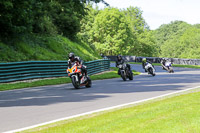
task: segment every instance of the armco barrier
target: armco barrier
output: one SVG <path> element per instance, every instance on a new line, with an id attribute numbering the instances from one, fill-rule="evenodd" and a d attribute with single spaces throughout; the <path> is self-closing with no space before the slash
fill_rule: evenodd
<path id="1" fill-rule="evenodd" d="M 66 70 L 68 65 L 67 62 L 68 61 L 28 61 L 24 62 L 20 62 L 4 63 L 0 63 L 0 83 L 12 82 L 17 81 L 27 80 L 32 79 L 43 78 L 58 77 L 67 76 Z M 91 75 L 102 72 L 110 69 L 110 60 L 106 59 L 103 60 L 98 60 L 87 62 L 86 62 L 83 64 L 87 66 L 88 74 Z"/>
<path id="2" fill-rule="evenodd" d="M 126 59 L 126 61 L 133 62 L 137 61 L 136 60 L 136 56 L 123 56 L 124 59 Z M 105 56 L 108 58 L 112 61 L 116 61 L 117 59 L 117 57 L 115 56 Z"/>
<path id="3" fill-rule="evenodd" d="M 174 63 L 172 64 L 176 64 L 189 65 L 200 65 L 200 59 L 189 59 L 173 58 L 164 58 L 167 59 L 172 62 Z M 143 57 L 144 58 L 148 58 L 146 59 L 154 63 L 160 63 L 160 62 L 162 58 L 156 57 L 144 57 L 128 56 L 123 56 L 124 59 L 126 59 L 126 61 L 133 62 L 142 62 Z M 107 58 L 108 58 L 112 61 L 116 61 L 117 57 L 116 59 L 116 56 L 107 56 Z"/>

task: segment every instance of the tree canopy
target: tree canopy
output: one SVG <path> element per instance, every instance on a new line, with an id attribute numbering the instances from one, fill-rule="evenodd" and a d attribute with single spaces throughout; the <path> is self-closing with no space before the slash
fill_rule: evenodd
<path id="1" fill-rule="evenodd" d="M 108 55 L 115 55 L 120 54 L 124 55 L 147 56 L 152 56 L 186 58 L 200 58 L 199 54 L 200 50 L 199 46 L 200 36 L 200 24 L 192 25 L 182 21 L 173 21 L 170 23 L 161 25 L 157 30 L 151 30 L 142 15 L 142 11 L 140 8 L 131 6 L 125 9 L 120 9 L 112 7 L 107 7 L 103 9 L 95 8 L 93 7 L 92 3 L 97 3 L 102 2 L 107 5 L 109 5 L 103 0 L 32 0 L 0 0 L 0 37 L 1 41 L 5 38 L 12 38 L 16 36 L 20 39 L 19 35 L 23 37 L 26 34 L 49 35 L 49 36 L 58 35 L 64 36 L 68 38 L 81 41 L 88 44 L 96 51 L 100 54 L 101 53 Z"/>
<path id="2" fill-rule="evenodd" d="M 155 32 L 156 44 L 159 48 L 159 56 L 162 57 L 181 58 L 200 58 L 199 54 L 198 54 L 200 51 L 200 42 L 199 44 L 200 38 L 200 29 L 199 24 L 193 25 L 191 25 L 185 22 L 181 21 L 174 21 L 169 24 L 166 24 L 159 27 Z"/>
<path id="3" fill-rule="evenodd" d="M 82 19 L 81 24 L 81 29 L 78 35 L 81 40 L 89 44 L 93 47 L 100 53 L 107 55 L 114 55 L 121 54 L 126 55 L 149 56 L 153 56 L 153 52 L 156 52 L 153 49 L 154 45 L 153 34 L 149 29 L 149 28 L 142 16 L 142 12 L 139 8 L 135 7 L 130 7 L 126 9 L 121 10 L 116 8 L 110 7 L 99 10 L 100 9 L 93 9 L 91 5 L 88 5 L 88 14 Z"/>
<path id="4" fill-rule="evenodd" d="M 101 2 L 108 4 L 102 0 L 49 0 L 1 0 L 0 3 L 0 35 L 6 37 L 7 37 L 20 34 L 29 33 L 51 34 L 58 33 L 65 36 L 72 38 L 79 31 L 80 27 L 80 22 L 83 17 L 86 13 L 85 7 L 86 3 L 87 3 L 91 1 L 96 3 Z"/>

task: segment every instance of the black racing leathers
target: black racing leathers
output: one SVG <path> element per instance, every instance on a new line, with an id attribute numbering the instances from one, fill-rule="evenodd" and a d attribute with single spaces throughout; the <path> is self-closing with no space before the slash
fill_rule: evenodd
<path id="1" fill-rule="evenodd" d="M 122 58 L 121 60 L 117 60 L 116 62 L 116 66 L 117 68 L 120 64 L 124 64 L 125 62 Z M 127 66 L 130 71 L 131 69 L 129 64 L 128 64 L 125 65 Z M 118 75 L 120 75 L 120 68 L 118 71 Z"/>
<path id="2" fill-rule="evenodd" d="M 162 66 L 162 69 L 165 69 L 165 66 L 166 60 L 161 60 L 161 62 L 160 62 Z"/>

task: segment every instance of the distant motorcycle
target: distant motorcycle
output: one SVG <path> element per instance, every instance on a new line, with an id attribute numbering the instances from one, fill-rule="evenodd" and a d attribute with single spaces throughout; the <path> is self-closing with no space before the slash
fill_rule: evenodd
<path id="1" fill-rule="evenodd" d="M 128 77 L 130 79 L 128 80 L 133 80 L 133 72 L 130 70 L 129 69 L 126 65 L 125 63 L 121 64 L 117 66 L 119 68 L 120 72 L 120 74 L 123 80 L 126 81 Z"/>
<path id="2" fill-rule="evenodd" d="M 91 87 L 92 83 L 90 78 L 85 76 L 85 74 L 82 74 L 81 70 L 77 64 L 75 63 L 70 67 L 68 67 L 67 72 L 68 74 L 69 72 L 69 77 L 71 78 L 73 86 L 77 89 L 81 87 L 82 86 L 84 86 L 88 88 Z"/>
<path id="3" fill-rule="evenodd" d="M 145 70 L 149 73 L 147 74 L 151 74 L 153 76 L 157 75 L 155 73 L 155 69 L 152 65 L 152 64 L 147 62 L 145 66 Z"/>
<path id="4" fill-rule="evenodd" d="M 174 71 L 172 67 L 172 63 L 168 61 L 164 63 L 166 64 L 165 65 L 161 64 L 164 70 L 168 71 L 170 73 L 174 73 Z"/>

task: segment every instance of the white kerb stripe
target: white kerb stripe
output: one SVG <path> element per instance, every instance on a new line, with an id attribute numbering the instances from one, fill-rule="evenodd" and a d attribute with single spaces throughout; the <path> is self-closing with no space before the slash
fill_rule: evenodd
<path id="1" fill-rule="evenodd" d="M 169 93 L 162 95 L 146 99 L 133 102 L 119 105 L 106 108 L 96 110 L 84 113 L 71 116 L 59 119 L 54 120 L 47 122 L 31 126 L 23 128 L 18 129 L 5 132 L 3 133 L 12 133 L 21 131 L 37 127 L 49 124 L 60 121 L 69 119 L 82 116 L 90 114 L 99 112 L 108 110 L 118 108 L 129 105 L 131 105 L 144 102 L 147 101 L 159 98 L 171 95 L 178 93 L 184 92 L 190 90 L 200 88 L 200 86 L 195 86 L 197 87 L 194 87 L 178 91 L 170 93 Z"/>

